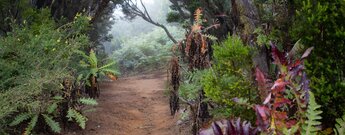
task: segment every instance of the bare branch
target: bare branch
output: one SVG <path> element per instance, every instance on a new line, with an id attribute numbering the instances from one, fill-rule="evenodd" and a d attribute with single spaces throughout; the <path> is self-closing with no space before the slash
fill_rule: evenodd
<path id="1" fill-rule="evenodd" d="M 143 10 L 140 9 L 137 5 L 137 3 L 134 3 L 133 0 L 125 0 L 123 4 L 127 6 L 123 8 L 128 8 L 131 14 L 135 15 L 140 17 L 146 21 L 158 27 L 161 27 L 165 32 L 171 41 L 176 44 L 177 43 L 178 43 L 176 39 L 173 37 L 169 31 L 164 25 L 154 21 L 151 17 L 149 13 L 148 12 L 146 7 L 142 1 L 143 0 L 140 0 L 141 5 L 143 8 Z"/>

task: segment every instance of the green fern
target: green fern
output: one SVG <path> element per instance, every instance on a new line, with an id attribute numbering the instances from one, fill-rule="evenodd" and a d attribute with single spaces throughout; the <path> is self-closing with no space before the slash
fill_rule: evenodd
<path id="1" fill-rule="evenodd" d="M 79 100 L 82 104 L 94 106 L 94 105 L 98 105 L 98 104 L 96 100 L 92 98 L 80 98 Z"/>
<path id="2" fill-rule="evenodd" d="M 323 118 L 319 115 L 323 112 L 319 110 L 318 110 L 321 106 L 316 103 L 314 95 L 311 91 L 309 91 L 309 95 L 310 95 L 308 107 L 306 115 L 307 119 L 307 120 L 302 126 L 303 132 L 302 130 L 302 135 L 316 135 L 320 128 L 316 127 L 318 126 L 322 123 L 317 120 L 321 120 L 319 119 Z"/>
<path id="3" fill-rule="evenodd" d="M 345 115 L 342 116 L 344 117 L 336 119 L 337 124 L 335 125 L 335 129 L 333 129 L 335 134 L 338 135 L 345 135 Z"/>
<path id="4" fill-rule="evenodd" d="M 213 41 L 219 40 L 218 39 L 218 38 L 212 35 L 208 34 L 203 34 L 203 36 L 212 40 Z"/>
<path id="5" fill-rule="evenodd" d="M 57 108 L 58 106 L 56 102 L 54 103 L 49 106 L 48 106 L 47 110 L 48 114 L 50 114 L 54 112 Z"/>
<path id="6" fill-rule="evenodd" d="M 15 121 L 13 121 L 8 125 L 13 126 L 14 126 L 19 124 L 26 120 L 30 119 L 32 115 L 33 114 L 30 114 L 26 112 L 24 113 L 22 113 L 16 116 L 14 120 Z"/>
<path id="7" fill-rule="evenodd" d="M 33 130 L 37 123 L 39 115 L 37 114 L 33 116 L 30 121 L 27 127 L 26 128 L 24 133 L 22 134 L 26 135 L 30 135 L 32 130 Z"/>
<path id="8" fill-rule="evenodd" d="M 89 54 L 89 56 L 84 53 L 85 52 L 80 51 L 76 51 L 76 53 L 81 55 L 86 60 L 88 61 L 84 62 L 86 61 L 81 61 L 80 66 L 86 69 L 82 74 L 86 75 L 84 79 L 88 80 L 86 84 L 90 86 L 90 82 L 88 82 L 91 75 L 92 76 L 99 77 L 99 75 L 105 75 L 108 73 L 115 75 L 118 75 L 119 73 L 120 72 L 116 69 L 113 69 L 112 66 L 117 64 L 116 63 L 115 61 L 109 63 L 102 66 L 98 65 L 98 60 L 96 54 L 92 49 Z"/>
<path id="9" fill-rule="evenodd" d="M 42 114 L 42 115 L 44 118 L 47 125 L 51 128 L 53 132 L 58 133 L 62 132 L 61 131 L 61 128 L 58 122 L 54 121 L 53 118 L 45 114 Z"/>
<path id="10" fill-rule="evenodd" d="M 87 118 L 81 114 L 77 111 L 71 108 L 69 108 L 68 112 L 66 117 L 69 118 L 70 121 L 74 119 L 82 129 L 85 129 L 85 125 L 86 125 Z"/>
<path id="11" fill-rule="evenodd" d="M 111 62 L 99 68 L 99 69 L 103 69 L 108 68 L 116 64 L 116 62 L 114 61 L 112 62 Z"/>

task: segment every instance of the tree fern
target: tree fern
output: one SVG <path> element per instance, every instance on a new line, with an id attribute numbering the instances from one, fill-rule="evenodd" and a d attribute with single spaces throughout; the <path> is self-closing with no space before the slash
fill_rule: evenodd
<path id="1" fill-rule="evenodd" d="M 337 124 L 335 126 L 334 133 L 337 135 L 345 135 L 345 115 L 342 116 L 344 117 L 336 119 Z"/>
<path id="2" fill-rule="evenodd" d="M 71 108 L 69 108 L 68 112 L 66 117 L 70 119 L 68 120 L 73 120 L 74 117 L 74 119 L 82 129 L 85 129 L 85 125 L 86 125 L 87 118 L 81 114 L 77 111 Z"/>
<path id="3" fill-rule="evenodd" d="M 82 104 L 89 105 L 93 105 L 91 106 L 98 105 L 97 101 L 95 99 L 91 98 L 80 98 L 79 100 Z"/>
<path id="4" fill-rule="evenodd" d="M 30 119 L 32 115 L 26 112 L 24 113 L 22 113 L 16 116 L 14 120 L 15 121 L 13 121 L 8 125 L 13 126 L 14 126 L 19 124 L 26 120 Z"/>
<path id="5" fill-rule="evenodd" d="M 39 114 L 37 114 L 33 116 L 30 121 L 27 127 L 26 128 L 24 133 L 22 134 L 26 135 L 30 135 L 32 130 L 33 130 L 36 125 L 38 120 Z"/>
<path id="6" fill-rule="evenodd" d="M 308 107 L 306 115 L 307 119 L 303 125 L 302 126 L 303 132 L 302 130 L 302 135 L 313 135 L 317 134 L 317 131 L 321 130 L 316 126 L 318 126 L 322 123 L 321 122 L 317 121 L 321 119 L 320 113 L 321 115 L 322 111 L 318 110 L 321 106 L 316 103 L 314 95 L 310 90 L 309 92 L 309 96 L 310 94 Z"/>
<path id="7" fill-rule="evenodd" d="M 52 130 L 52 131 L 56 133 L 60 133 L 61 132 L 61 128 L 58 122 L 57 122 L 52 119 L 53 118 L 45 114 L 42 114 L 42 116 L 43 116 L 46 123 Z"/>

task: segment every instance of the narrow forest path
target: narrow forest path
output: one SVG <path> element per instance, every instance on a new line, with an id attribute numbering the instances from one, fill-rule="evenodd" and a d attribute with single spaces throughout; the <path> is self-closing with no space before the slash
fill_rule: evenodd
<path id="1" fill-rule="evenodd" d="M 89 120 L 86 129 L 78 133 L 75 132 L 71 134 L 98 135 L 178 135 L 178 129 L 176 125 L 176 118 L 173 118 L 170 114 L 168 103 L 168 97 L 164 93 L 166 75 L 163 73 L 155 73 L 151 74 L 122 78 L 116 81 L 103 83 L 101 85 L 101 94 L 98 100 L 99 105 L 96 107 L 96 111 L 87 114 Z"/>

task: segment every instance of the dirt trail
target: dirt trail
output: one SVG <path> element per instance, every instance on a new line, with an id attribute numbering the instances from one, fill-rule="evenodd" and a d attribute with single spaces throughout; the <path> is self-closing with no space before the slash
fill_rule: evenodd
<path id="1" fill-rule="evenodd" d="M 110 82 L 101 84 L 101 95 L 98 101 L 99 105 L 96 107 L 96 111 L 87 114 L 89 120 L 87 124 L 86 130 L 80 131 L 83 133 L 78 133 L 74 132 L 73 134 L 98 135 L 178 135 L 178 129 L 176 125 L 176 118 L 171 117 L 168 105 L 168 99 L 164 94 L 164 84 L 166 79 L 166 75 L 161 73 L 152 74 L 123 78 L 121 78 L 114 82 Z"/>

